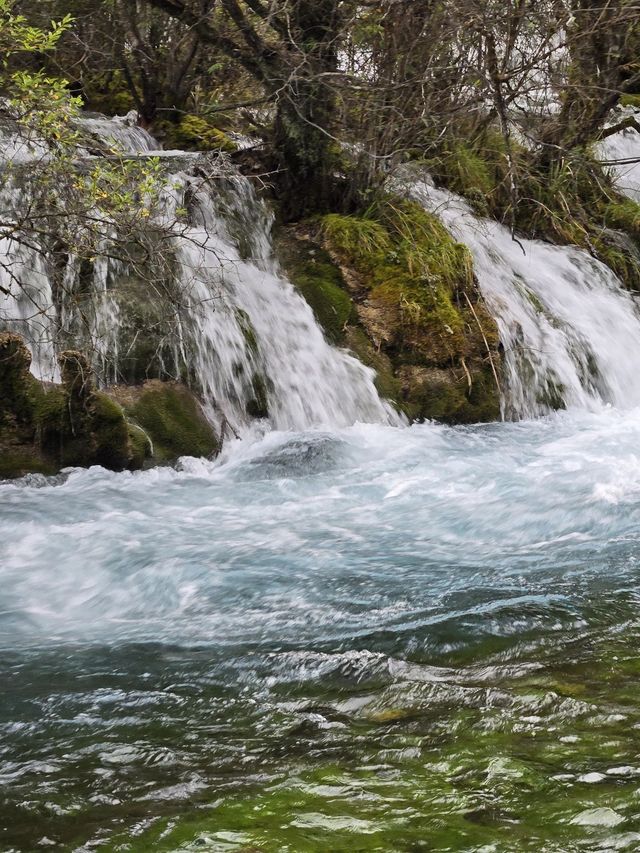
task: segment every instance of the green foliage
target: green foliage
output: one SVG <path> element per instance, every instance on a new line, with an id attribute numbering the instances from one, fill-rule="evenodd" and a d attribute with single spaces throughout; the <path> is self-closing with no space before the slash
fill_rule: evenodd
<path id="1" fill-rule="evenodd" d="M 605 204 L 603 210 L 605 223 L 609 226 L 613 228 L 619 229 L 635 237 L 640 240 L 640 204 L 632 199 L 626 198 L 620 198 Z"/>
<path id="2" fill-rule="evenodd" d="M 78 149 L 84 139 L 78 122 L 81 100 L 70 95 L 66 80 L 51 77 L 43 72 L 30 70 L 30 64 L 42 54 L 52 51 L 74 20 L 68 15 L 58 22 L 54 21 L 46 31 L 30 25 L 23 16 L 14 14 L 15 0 L 0 0 L 0 44 L 4 49 L 5 58 L 0 70 L 0 87 L 5 94 L 8 113 L 23 136 L 45 148 L 48 155 L 32 162 L 27 170 L 21 162 L 7 164 L 3 174 L 3 180 L 10 180 L 13 173 L 19 173 L 23 182 L 31 182 L 37 211 L 23 218 L 14 231 L 40 241 L 52 236 L 69 251 L 86 258 L 107 250 L 110 233 L 135 234 L 142 220 L 150 217 L 157 202 L 164 178 L 157 158 L 138 159 L 121 156 L 115 144 L 102 153 L 109 155 L 79 162 Z M 6 60 L 12 58 L 11 68 Z"/>
<path id="3" fill-rule="evenodd" d="M 335 214 L 328 214 L 322 218 L 322 234 L 334 250 L 350 258 L 370 262 L 372 258 L 383 257 L 391 248 L 391 240 L 390 236 L 382 224 L 372 219 L 355 216 L 347 216 Z"/>
<path id="4" fill-rule="evenodd" d="M 177 124 L 166 122 L 160 128 L 167 147 L 173 147 L 186 150 L 201 151 L 218 150 L 229 153 L 236 151 L 236 146 L 225 133 L 208 122 L 199 115 L 187 114 L 181 118 Z"/>
<path id="5" fill-rule="evenodd" d="M 46 31 L 31 25 L 24 15 L 13 13 L 16 6 L 15 0 L 0 0 L 0 51 L 3 58 L 3 66 L 7 66 L 6 60 L 16 54 L 23 53 L 45 52 L 54 49 L 64 32 L 71 26 L 73 19 L 71 15 L 67 14 L 59 21 L 52 21 L 50 29 Z"/>

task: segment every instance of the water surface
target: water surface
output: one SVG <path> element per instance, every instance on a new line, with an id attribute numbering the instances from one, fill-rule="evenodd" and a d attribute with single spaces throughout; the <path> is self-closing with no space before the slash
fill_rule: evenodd
<path id="1" fill-rule="evenodd" d="M 639 551 L 640 515 L 640 413 L 605 409 L 593 414 L 566 413 L 538 421 L 464 428 L 358 426 L 337 432 L 271 433 L 259 441 L 229 446 L 218 463 L 184 459 L 180 468 L 117 475 L 98 468 L 0 486 L 0 798 L 0 850 L 146 851 L 601 851 L 640 849 Z"/>

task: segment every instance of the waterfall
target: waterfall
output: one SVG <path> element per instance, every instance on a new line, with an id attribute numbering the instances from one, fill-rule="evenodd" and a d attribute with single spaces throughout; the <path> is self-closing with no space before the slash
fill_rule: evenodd
<path id="1" fill-rule="evenodd" d="M 401 423 L 392 408 L 377 396 L 373 372 L 346 352 L 333 347 L 326 341 L 309 306 L 281 273 L 274 258 L 270 234 L 272 218 L 265 204 L 259 200 L 251 183 L 223 157 L 158 151 L 155 141 L 128 118 L 87 117 L 82 119 L 86 156 L 91 156 L 91 137 L 101 146 L 133 156 L 159 156 L 168 179 L 161 193 L 160 211 L 149 224 L 164 244 L 157 257 L 122 259 L 99 256 L 90 262 L 68 255 L 62 270 L 53 268 L 44 246 L 29 246 L 6 237 L 1 245 L 2 285 L 9 295 L 0 296 L 0 325 L 22 332 L 33 354 L 33 372 L 42 379 L 56 380 L 56 352 L 68 345 L 79 346 L 90 352 L 100 383 L 130 380 L 132 357 L 144 339 L 152 350 L 156 374 L 190 380 L 202 394 L 210 419 L 242 432 L 253 417 L 266 417 L 275 429 L 302 429 L 315 426 L 347 426 L 357 422 Z M 2 211 L 12 219 L 28 201 L 29 189 L 13 177 L 0 197 Z M 7 156 L 14 156 L 20 145 L 5 139 Z M 43 155 L 27 148 L 20 160 Z"/>
<path id="2" fill-rule="evenodd" d="M 610 165 L 618 188 L 623 194 L 636 201 L 640 202 L 640 133 L 632 127 L 611 135 L 602 141 L 598 146 L 598 155 L 601 160 Z M 633 116 L 640 122 L 640 110 L 628 107 L 616 112 L 615 122 Z"/>
<path id="3" fill-rule="evenodd" d="M 503 413 L 506 418 L 532 417 L 544 414 L 561 405 L 592 410 L 608 403 L 620 407 L 640 405 L 640 321 L 635 302 L 611 270 L 586 252 L 574 247 L 560 247 L 536 240 L 513 240 L 510 231 L 499 223 L 477 217 L 463 198 L 437 187 L 425 175 L 402 180 L 403 191 L 439 217 L 455 238 L 470 249 L 478 282 L 489 309 L 496 319 L 503 347 L 507 382 L 503 402 Z"/>

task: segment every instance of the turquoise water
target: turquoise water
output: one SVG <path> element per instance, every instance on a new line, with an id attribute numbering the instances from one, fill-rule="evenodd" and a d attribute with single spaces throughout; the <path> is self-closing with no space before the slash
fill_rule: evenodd
<path id="1" fill-rule="evenodd" d="M 218 463 L 184 459 L 180 469 L 118 475 L 97 469 L 0 486 L 0 798 L 0 850 L 423 851 L 640 850 L 639 536 L 640 532 L 640 413 L 606 409 L 596 414 L 563 414 L 539 421 L 465 428 L 357 426 L 340 432 L 273 433 L 253 443 L 230 445 Z"/>

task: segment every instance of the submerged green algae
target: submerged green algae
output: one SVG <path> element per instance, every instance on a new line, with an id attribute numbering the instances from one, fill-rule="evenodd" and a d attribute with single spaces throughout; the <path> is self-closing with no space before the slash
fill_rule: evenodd
<path id="1" fill-rule="evenodd" d="M 99 745 L 102 771 L 96 777 L 90 765 L 91 732 L 84 734 L 86 758 L 65 797 L 43 789 L 29 804 L 39 815 L 29 837 L 58 837 L 59 848 L 116 851 L 250 851 L 303 853 L 393 851 L 522 851 L 637 850 L 640 843 L 640 697 L 637 692 L 639 627 L 630 623 L 625 633 L 599 626 L 576 625 L 575 641 L 554 645 L 552 625 L 541 633 L 524 631 L 517 640 L 490 636 L 477 642 L 404 661 L 370 653 L 319 680 L 302 679 L 269 688 L 251 679 L 237 689 L 219 684 L 204 651 L 189 653 L 202 666 L 198 678 L 189 679 L 185 662 L 182 681 L 165 681 L 162 713 L 141 714 L 137 690 L 130 690 L 114 709 Z M 139 674 L 161 686 L 178 651 L 139 650 Z M 632 602 L 617 600 L 612 607 L 632 613 Z M 82 805 L 90 777 L 94 795 Z M 9 849 L 23 849 L 11 835 Z"/>

